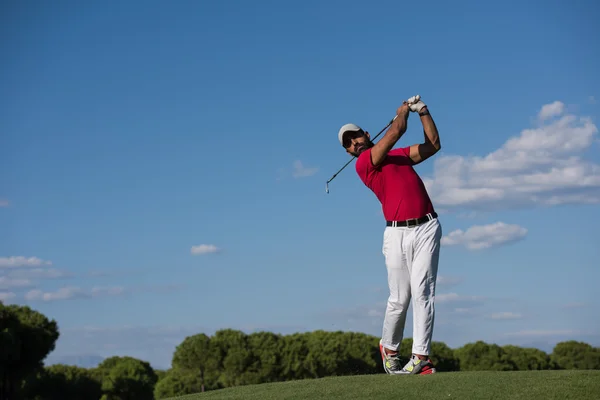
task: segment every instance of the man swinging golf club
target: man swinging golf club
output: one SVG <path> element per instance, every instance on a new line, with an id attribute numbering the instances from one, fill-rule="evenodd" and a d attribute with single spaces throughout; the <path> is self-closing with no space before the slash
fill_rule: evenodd
<path id="1" fill-rule="evenodd" d="M 348 153 L 356 157 L 356 171 L 361 180 L 375 195 L 381 203 L 386 225 L 384 232 L 382 249 L 387 270 L 389 293 L 383 325 L 380 349 L 385 371 L 390 374 L 430 374 L 436 371 L 430 357 L 432 336 L 434 323 L 434 300 L 442 229 L 431 201 L 423 183 L 413 167 L 429 158 L 439 151 L 440 143 L 437 128 L 426 106 L 417 94 L 404 102 L 397 110 L 396 116 L 384 136 L 375 145 L 371 140 L 369 133 L 355 124 L 347 124 L 341 127 L 338 134 L 339 141 Z M 406 131 L 410 111 L 418 114 L 424 130 L 424 143 L 393 149 L 396 143 Z M 406 317 L 411 299 L 413 303 L 413 339 L 412 354 L 408 362 L 403 366 L 398 355 L 404 332 Z"/>

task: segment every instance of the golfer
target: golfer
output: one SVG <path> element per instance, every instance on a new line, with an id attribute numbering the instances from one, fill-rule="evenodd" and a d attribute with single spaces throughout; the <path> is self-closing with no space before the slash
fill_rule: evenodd
<path id="1" fill-rule="evenodd" d="M 375 144 L 371 141 L 369 133 L 353 123 L 341 127 L 338 134 L 339 141 L 348 153 L 357 157 L 356 171 L 361 180 L 375 195 L 381 203 L 386 225 L 384 232 L 382 249 L 387 270 L 389 293 L 383 325 L 380 349 L 385 371 L 390 374 L 430 374 L 436 371 L 430 357 L 435 310 L 434 301 L 442 230 L 432 203 L 421 179 L 413 167 L 434 155 L 440 148 L 440 142 L 436 126 L 426 106 L 419 96 L 414 96 L 403 103 L 397 110 L 397 116 L 383 137 Z M 393 149 L 396 143 L 406 131 L 410 112 L 418 113 L 424 132 L 424 143 Z M 413 339 L 412 354 L 408 362 L 403 366 L 399 357 L 399 350 L 403 337 L 406 318 L 411 300 L 413 301 Z"/>

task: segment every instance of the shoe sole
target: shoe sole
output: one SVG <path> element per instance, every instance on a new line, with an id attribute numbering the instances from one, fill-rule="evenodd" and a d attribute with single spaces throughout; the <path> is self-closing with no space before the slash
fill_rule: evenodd
<path id="1" fill-rule="evenodd" d="M 416 375 L 424 375 L 433 374 L 437 372 L 435 368 L 427 368 L 429 369 L 420 372 Z"/>

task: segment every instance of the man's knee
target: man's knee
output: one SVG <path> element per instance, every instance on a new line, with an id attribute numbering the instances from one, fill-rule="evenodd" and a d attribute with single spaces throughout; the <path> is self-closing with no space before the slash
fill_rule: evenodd
<path id="1" fill-rule="evenodd" d="M 417 290 L 413 290 L 413 300 L 419 305 L 426 305 L 430 303 L 433 303 L 434 299 L 434 291 L 435 289 L 433 285 L 422 285 L 417 288 Z"/>
<path id="2" fill-rule="evenodd" d="M 429 306 L 434 304 L 434 301 L 433 296 L 421 295 L 417 296 L 414 300 L 416 306 L 422 308 L 426 308 Z"/>
<path id="3" fill-rule="evenodd" d="M 388 299 L 388 306 L 391 312 L 395 312 L 402 313 L 406 311 L 408 309 L 410 300 L 402 301 L 404 300 L 393 299 L 389 298 L 391 299 Z"/>

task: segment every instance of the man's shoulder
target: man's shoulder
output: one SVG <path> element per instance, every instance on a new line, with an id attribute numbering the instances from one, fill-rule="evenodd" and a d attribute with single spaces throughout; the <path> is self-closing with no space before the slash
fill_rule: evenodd
<path id="1" fill-rule="evenodd" d="M 372 169 L 374 169 L 374 167 L 371 160 L 371 148 L 369 148 L 361 153 L 357 158 L 356 164 L 355 166 L 356 170 L 359 174 L 364 173 Z"/>
<path id="2" fill-rule="evenodd" d="M 366 175 L 375 172 L 381 171 L 381 166 L 375 167 L 372 163 L 371 156 L 371 152 L 372 148 L 369 148 L 361 153 L 357 158 L 355 169 L 359 175 Z M 384 165 L 391 161 L 390 157 L 397 159 L 398 157 L 405 158 L 410 158 L 410 146 L 393 149 L 389 151 L 382 165 Z M 404 160 L 401 164 L 405 164 Z"/>
<path id="3" fill-rule="evenodd" d="M 371 157 L 371 152 L 372 148 L 369 148 L 360 154 L 357 158 L 356 167 L 365 169 L 363 168 L 378 169 L 372 164 Z M 405 147 L 397 148 L 391 150 L 387 152 L 386 158 L 391 157 L 410 157 L 410 146 Z"/>

